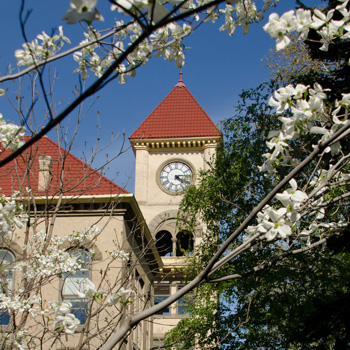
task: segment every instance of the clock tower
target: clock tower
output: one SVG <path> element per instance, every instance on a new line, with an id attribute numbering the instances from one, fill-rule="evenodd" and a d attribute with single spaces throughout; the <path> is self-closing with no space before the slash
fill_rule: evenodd
<path id="1" fill-rule="evenodd" d="M 177 219 L 178 208 L 183 195 L 189 185 L 197 183 L 199 171 L 207 168 L 209 161 L 215 157 L 217 147 L 222 139 L 221 133 L 189 91 L 183 82 L 181 72 L 180 79 L 173 89 L 155 109 L 134 132 L 129 138 L 136 157 L 135 180 L 135 196 L 153 237 L 164 264 L 164 271 L 159 271 L 159 284 L 155 289 L 154 302 L 158 302 L 181 287 L 181 267 L 186 263 L 184 258 L 185 254 L 192 254 L 196 246 L 201 240 L 204 227 L 199 221 L 194 232 L 181 231 L 181 225 Z M 165 332 L 174 326 L 181 317 L 182 308 L 178 306 L 164 311 L 158 317 L 162 317 L 161 327 L 154 326 L 155 341 L 162 338 Z"/>
<path id="2" fill-rule="evenodd" d="M 173 89 L 155 109 L 133 133 L 129 138 L 136 157 L 135 182 L 135 196 L 148 224 L 164 211 L 177 210 L 183 193 L 189 184 L 196 184 L 199 169 L 207 169 L 207 163 L 215 154 L 222 137 L 221 133 L 189 91 L 183 82 L 181 72 L 180 79 Z"/>

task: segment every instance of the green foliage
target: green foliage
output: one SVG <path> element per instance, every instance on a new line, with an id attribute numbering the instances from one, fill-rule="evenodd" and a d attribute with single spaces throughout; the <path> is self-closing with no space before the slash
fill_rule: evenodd
<path id="1" fill-rule="evenodd" d="M 192 349 L 195 345 L 200 348 L 204 348 L 208 344 L 215 344 L 217 340 L 217 332 L 208 332 L 208 329 L 212 329 L 212 325 L 217 323 L 219 314 L 218 309 L 218 290 L 213 290 L 211 286 L 204 286 L 196 290 L 191 296 L 194 302 L 189 305 L 188 309 L 194 316 L 189 318 L 185 318 L 179 322 L 178 326 L 166 337 L 164 348 L 171 350 L 175 346 L 176 349 Z"/>
<path id="2" fill-rule="evenodd" d="M 307 350 L 350 349 L 350 243 L 350 231 L 349 227 L 329 241 L 327 245 L 303 254 L 291 255 L 265 270 L 226 282 L 199 287 L 195 294 L 195 303 L 190 307 L 191 317 L 182 321 L 168 336 L 166 342 L 169 349 L 176 344 L 176 349 L 208 348 L 229 350 L 272 349 Z M 275 82 L 268 82 L 254 89 L 243 91 L 234 116 L 221 123 L 224 141 L 210 170 L 201 173 L 199 187 L 190 187 L 181 205 L 181 210 L 194 219 L 198 218 L 204 222 L 208 228 L 200 249 L 195 255 L 187 272 L 189 280 L 205 265 L 223 241 L 227 239 L 269 191 L 277 180 L 284 177 L 286 170 L 280 169 L 276 178 L 268 178 L 261 175 L 258 167 L 263 161 L 263 156 L 267 151 L 266 142 L 269 131 L 279 129 L 279 121 L 268 101 L 271 95 L 278 87 Z M 319 51 L 319 43 L 310 41 L 303 45 L 308 65 L 307 70 L 293 73 L 282 77 L 281 81 L 294 84 L 300 83 L 311 86 L 316 82 L 333 91 L 328 93 L 330 102 L 340 97 L 341 93 L 349 92 L 349 53 L 350 41 L 335 41 L 330 46 L 329 52 Z M 284 242 L 265 242 L 263 248 L 244 252 L 217 271 L 215 277 L 234 274 L 243 276 L 250 269 L 270 261 L 285 251 L 286 245 L 290 244 L 296 249 L 304 247 L 303 241 Z M 339 183 L 339 187 L 328 192 L 326 218 L 334 222 L 343 217 L 349 218 L 350 203 L 346 196 L 338 205 L 332 199 L 345 194 L 348 190 L 345 185 Z M 293 146 L 296 159 L 301 146 L 311 149 L 309 140 L 304 135 L 302 140 L 296 140 Z M 324 154 L 319 167 L 325 169 L 338 160 L 332 159 L 330 154 Z M 295 180 L 305 179 L 313 174 L 316 164 L 312 164 Z M 348 153 L 349 138 L 342 140 L 342 150 Z M 298 50 L 288 52 L 288 60 L 293 61 Z M 328 9 L 335 7 L 340 2 L 333 0 L 328 2 Z M 311 30 L 309 38 L 318 40 L 316 32 Z M 239 237 L 231 248 L 235 248 L 242 241 Z M 298 64 L 303 64 L 303 57 L 299 55 L 297 59 Z M 350 173 L 349 165 L 345 165 L 344 172 Z M 334 20 L 340 14 L 335 11 Z M 300 227 L 308 223 L 301 221 Z"/>
<path id="3" fill-rule="evenodd" d="M 195 302 L 189 308 L 193 316 L 184 320 L 167 336 L 166 343 L 169 349 L 175 344 L 177 349 L 203 348 L 244 350 L 255 349 L 345 349 L 350 345 L 347 316 L 350 309 L 349 297 L 350 257 L 348 249 L 340 249 L 348 243 L 345 232 L 341 237 L 330 242 L 329 246 L 304 254 L 289 257 L 268 269 L 241 279 L 225 282 L 220 284 L 200 286 L 195 294 Z M 187 272 L 189 280 L 206 264 L 218 247 L 238 226 L 274 185 L 274 180 L 261 176 L 258 166 L 262 161 L 263 154 L 267 152 L 266 143 L 268 132 L 279 127 L 279 120 L 268 103 L 269 96 L 277 87 L 274 82 L 261 84 L 258 88 L 242 92 L 240 104 L 236 107 L 236 115 L 222 123 L 224 142 L 211 169 L 201 174 L 199 187 L 190 187 L 180 208 L 192 218 L 199 217 L 207 224 L 208 229 L 202 245 L 195 255 Z M 284 245 L 276 243 L 264 244 L 264 249 L 244 252 L 216 273 L 216 277 L 236 273 L 243 273 L 253 266 L 258 266 L 264 262 L 269 261 L 284 251 Z M 341 211 L 338 206 L 329 206 L 329 212 L 333 220 L 340 213 L 345 216 L 350 204 L 343 200 Z M 329 194 L 329 199 L 343 193 L 344 188 L 340 187 Z M 294 242 L 295 248 L 300 244 Z M 239 238 L 235 244 L 241 243 Z"/>
<path id="4" fill-rule="evenodd" d="M 350 257 L 349 252 L 339 249 L 344 243 L 344 238 L 337 238 L 325 248 L 289 258 L 271 270 L 261 273 L 257 277 L 240 281 L 239 287 L 234 296 L 243 307 L 238 308 L 237 314 L 232 316 L 233 320 L 246 311 L 242 303 L 246 298 L 247 293 L 253 295 L 250 311 L 250 321 L 245 328 L 239 329 L 237 336 L 245 340 L 238 349 L 257 349 L 261 348 L 288 349 L 347 349 L 349 345 L 349 323 L 348 318 L 349 302 L 345 300 L 349 297 Z M 346 237 L 347 232 L 341 237 Z"/>

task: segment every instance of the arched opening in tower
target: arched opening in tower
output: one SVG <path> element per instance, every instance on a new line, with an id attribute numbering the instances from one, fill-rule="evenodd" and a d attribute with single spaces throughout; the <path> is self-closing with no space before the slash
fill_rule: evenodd
<path id="1" fill-rule="evenodd" d="M 194 243 L 193 234 L 187 231 L 179 231 L 176 237 L 177 238 L 176 249 L 176 256 L 192 255 L 194 247 Z"/>
<path id="2" fill-rule="evenodd" d="M 171 233 L 165 230 L 161 230 L 163 231 L 159 231 L 156 235 L 156 246 L 161 257 L 162 256 L 173 256 L 172 241 L 172 237 Z"/>

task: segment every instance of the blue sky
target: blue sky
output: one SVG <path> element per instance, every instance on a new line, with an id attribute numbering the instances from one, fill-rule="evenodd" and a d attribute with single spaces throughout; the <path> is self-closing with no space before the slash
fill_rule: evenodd
<path id="1" fill-rule="evenodd" d="M 254 87 L 268 78 L 270 73 L 262 61 L 274 43 L 262 29 L 262 25 L 267 22 L 268 13 L 261 24 L 252 25 L 249 34 L 243 35 L 240 28 L 230 37 L 226 33 L 217 31 L 221 24 L 206 23 L 185 41 L 187 48 L 185 65 L 182 70 L 184 83 L 203 108 L 215 123 L 233 115 L 233 106 L 237 103 L 239 93 L 244 89 Z M 121 85 L 115 80 L 98 94 L 98 98 L 79 129 L 76 145 L 73 153 L 80 158 L 85 141 L 88 148 L 94 146 L 97 133 L 97 112 L 99 112 L 101 128 L 101 146 L 108 143 L 111 133 L 129 136 L 142 122 L 171 90 L 178 81 L 179 71 L 173 62 L 168 62 L 161 58 L 152 58 L 145 66 L 138 70 L 135 78 L 129 78 L 127 84 Z M 82 40 L 80 24 L 66 26 L 61 19 L 69 6 L 69 0 L 26 0 L 26 9 L 33 9 L 26 26 L 28 38 L 31 42 L 43 30 L 50 35 L 53 28 L 63 25 L 65 34 L 77 43 Z M 0 74 L 5 75 L 9 63 L 16 70 L 16 63 L 13 52 L 21 46 L 23 42 L 18 21 L 19 1 L 1 0 L 0 26 L 2 35 L 0 37 Z M 134 153 L 130 149 L 109 165 L 107 176 L 133 193 L 134 179 Z M 72 73 L 76 66 L 71 56 L 57 65 L 57 78 L 54 97 L 57 101 L 61 98 L 65 104 L 72 98 L 71 92 L 78 83 L 78 77 Z M 107 27 L 118 13 L 110 14 L 108 0 L 99 0 L 98 7 L 107 20 L 100 25 Z M 102 164 L 107 151 L 109 159 L 119 152 L 122 136 L 106 151 L 100 152 L 95 165 Z M 0 101 L 0 111 L 6 119 L 17 122 L 16 115 L 3 97 Z M 294 6 L 294 0 L 280 0 L 279 6 L 273 11 L 281 14 Z M 24 96 L 30 92 L 28 83 L 24 82 L 22 89 Z M 13 89 L 13 83 L 6 83 L 5 88 Z M 320 1 L 304 1 L 311 6 Z M 87 83 L 93 82 L 95 77 L 91 76 Z M 71 126 L 76 116 L 72 115 Z M 54 133 L 50 133 L 51 137 L 56 140 Z M 130 146 L 128 140 L 125 145 Z M 37 111 L 40 113 L 40 104 Z M 116 173 L 120 174 L 115 178 Z"/>

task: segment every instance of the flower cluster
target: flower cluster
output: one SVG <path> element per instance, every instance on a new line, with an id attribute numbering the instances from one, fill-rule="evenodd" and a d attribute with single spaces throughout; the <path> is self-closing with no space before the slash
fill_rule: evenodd
<path id="1" fill-rule="evenodd" d="M 326 141 L 341 128 L 349 124 L 348 113 L 350 106 L 350 94 L 342 94 L 342 99 L 335 102 L 335 107 L 328 106 L 326 92 L 317 82 L 312 88 L 304 85 L 289 86 L 278 89 L 268 103 L 275 107 L 277 114 L 283 114 L 288 108 L 291 112 L 291 117 L 283 116 L 279 118 L 282 124 L 281 129 L 269 132 L 269 139 L 266 143 L 271 152 L 263 155 L 267 159 L 259 169 L 271 176 L 278 176 L 278 169 L 284 166 L 295 166 L 300 162 L 300 158 L 292 157 L 294 144 L 303 135 L 313 135 L 313 148 L 320 142 Z M 309 193 L 297 189 L 297 184 L 295 180 L 290 181 L 291 188 L 275 196 L 282 206 L 277 209 L 267 206 L 258 215 L 258 225 L 249 227 L 247 233 L 262 232 L 269 241 L 276 238 L 284 239 L 297 231 L 299 236 L 309 236 L 320 230 L 320 227 L 334 230 L 344 227 L 344 221 L 335 222 L 325 221 L 325 206 L 336 195 L 329 195 L 336 190 L 338 196 L 342 188 L 350 179 L 349 174 L 345 173 L 342 158 L 328 169 L 319 169 L 312 176 L 308 185 Z M 329 153 L 332 157 L 340 154 L 342 150 L 341 140 L 337 140 L 325 148 L 323 154 Z M 300 220 L 302 218 L 310 223 L 308 226 L 300 227 Z M 306 201 L 310 206 L 306 209 Z M 305 216 L 309 217 L 308 221 Z"/>
<path id="2" fill-rule="evenodd" d="M 30 252 L 30 256 L 28 260 L 18 263 L 16 269 L 23 272 L 24 277 L 31 279 L 29 280 L 43 279 L 67 273 L 74 274 L 80 269 L 81 269 L 84 263 L 74 249 L 67 250 L 63 248 L 68 242 L 69 246 L 73 243 L 79 247 L 85 239 L 93 237 L 102 230 L 98 227 L 94 225 L 84 229 L 79 232 L 75 232 L 65 237 L 57 237 L 55 236 L 50 239 L 50 243 L 47 247 L 47 233 L 44 231 L 40 231 L 36 233 L 31 233 L 29 242 L 25 248 Z"/>
<path id="3" fill-rule="evenodd" d="M 20 147 L 24 144 L 23 139 L 23 137 L 25 133 L 25 129 L 23 126 L 19 126 L 11 123 L 7 123 L 3 118 L 2 114 L 0 112 L 0 141 L 5 149 L 8 149 L 15 150 Z"/>
<path id="4" fill-rule="evenodd" d="M 82 284 L 83 286 L 83 290 L 76 293 L 81 298 L 87 298 L 87 299 L 96 301 L 101 304 L 103 303 L 107 295 L 104 291 L 97 291 L 95 285 L 91 280 L 87 279 L 85 279 Z M 127 290 L 122 287 L 121 287 L 117 293 L 114 293 L 107 299 L 106 304 L 108 306 L 112 306 L 122 301 L 122 299 L 126 294 L 135 293 L 135 291 L 131 290 Z"/>
<path id="5" fill-rule="evenodd" d="M 17 329 L 11 332 L 3 333 L 1 337 L 2 342 L 6 343 L 13 344 L 12 348 L 20 350 L 26 350 L 27 348 L 23 343 L 24 339 L 28 336 L 28 330 L 24 328 L 20 329 Z"/>
<path id="6" fill-rule="evenodd" d="M 184 63 L 184 54 L 181 42 L 182 38 L 190 33 L 191 29 L 185 22 L 182 27 L 176 24 L 172 23 L 154 32 L 149 39 L 145 40 L 136 47 L 126 58 L 128 65 L 120 64 L 117 69 L 119 74 L 119 83 L 126 83 L 127 76 L 134 77 L 136 73 L 135 68 L 146 63 L 153 53 L 155 57 L 163 56 L 167 61 L 175 61 L 176 67 L 182 67 Z M 105 70 L 109 68 L 114 61 L 124 54 L 126 50 L 143 32 L 142 27 L 135 22 L 125 26 L 123 22 L 119 21 L 117 25 L 119 29 L 116 35 L 114 35 L 113 49 L 106 55 L 102 56 L 97 53 L 98 46 L 96 42 L 100 37 L 100 34 L 92 30 L 84 36 L 87 38 L 79 44 L 85 47 L 80 51 L 75 52 L 73 56 L 79 66 L 73 73 L 80 73 L 83 80 L 88 78 L 88 70 L 91 70 L 97 77 L 101 77 Z"/>
<path id="7" fill-rule="evenodd" d="M 40 308 L 41 300 L 40 296 L 35 295 L 30 298 L 22 298 L 21 295 L 15 295 L 8 293 L 8 295 L 4 293 L 0 293 L 0 308 L 6 310 L 10 313 L 15 312 L 22 313 L 28 311 L 34 318 Z"/>
<path id="8" fill-rule="evenodd" d="M 0 237 L 8 236 L 13 233 L 15 227 L 22 228 L 28 219 L 28 215 L 24 211 L 22 203 L 16 199 L 19 193 L 14 193 L 11 198 L 6 198 L 3 194 L 0 198 Z"/>
<path id="9" fill-rule="evenodd" d="M 322 236 L 324 230 L 337 231 L 347 225 L 345 220 L 340 213 L 336 216 L 338 221 L 331 221 L 326 215 L 326 209 L 329 204 L 337 202 L 346 196 L 346 187 L 350 179 L 346 159 L 343 153 L 341 139 L 339 137 L 326 147 L 320 157 L 320 162 L 306 183 L 304 190 L 298 189 L 296 180 L 290 180 L 290 188 L 275 196 L 274 206 L 265 206 L 257 216 L 257 225 L 249 226 L 246 231 L 249 238 L 258 233 L 263 236 L 269 241 L 280 239 L 284 240 L 293 235 L 301 238 L 306 237 L 310 244 L 310 237 Z M 328 102 L 327 95 L 328 91 L 322 88 L 321 84 L 315 83 L 312 87 L 300 84 L 294 86 L 290 85 L 278 89 L 269 100 L 269 105 L 276 108 L 276 113 L 280 115 L 281 129 L 270 131 L 266 144 L 270 152 L 264 154 L 265 161 L 260 168 L 266 175 L 278 178 L 279 170 L 283 167 L 294 167 L 300 163 L 300 154 L 295 155 L 294 149 L 302 136 L 312 136 L 311 150 L 315 148 L 317 144 L 327 141 L 341 129 L 349 124 L 348 116 L 350 107 L 350 93 L 343 93 L 341 99 L 337 100 L 332 104 Z M 310 29 L 316 30 L 320 36 L 321 50 L 327 51 L 330 43 L 335 39 L 345 40 L 349 38 L 350 26 L 349 21 L 348 0 L 341 0 L 339 5 L 325 14 L 317 9 L 313 11 L 300 9 L 296 11 L 289 11 L 280 17 L 275 13 L 270 15 L 268 23 L 264 26 L 264 30 L 276 39 L 276 50 L 282 50 L 290 43 L 289 34 L 294 31 L 300 32 L 300 40 L 306 40 Z M 326 156 L 337 160 L 327 169 L 321 169 L 321 159 Z M 336 10 L 344 17 L 336 20 L 332 18 Z M 287 117 L 286 110 L 290 112 Z"/>
<path id="10" fill-rule="evenodd" d="M 350 38 L 350 14 L 347 8 L 349 0 L 339 0 L 340 4 L 326 14 L 316 8 L 313 13 L 309 10 L 299 9 L 296 12 L 292 10 L 279 17 L 278 14 L 274 13 L 269 16 L 269 21 L 263 28 L 271 37 L 276 39 L 276 50 L 283 50 L 290 42 L 288 34 L 295 31 L 299 33 L 302 40 L 305 40 L 310 29 L 315 29 L 321 37 L 320 42 L 322 45 L 319 50 L 328 51 L 329 44 L 336 38 L 344 40 Z M 344 17 L 340 20 L 334 20 L 333 16 L 336 10 Z"/>
<path id="11" fill-rule="evenodd" d="M 223 13 L 225 16 L 225 23 L 218 30 L 222 31 L 226 30 L 229 35 L 232 35 L 237 27 L 242 26 L 243 32 L 246 35 L 249 31 L 250 24 L 254 22 L 261 21 L 263 17 L 262 12 L 264 12 L 271 6 L 272 1 L 268 2 L 265 2 L 265 6 L 263 7 L 262 11 L 258 11 L 255 2 L 248 0 L 243 2 L 239 1 L 229 2 L 225 5 L 225 9 L 220 9 L 218 13 Z M 234 3 L 235 6 L 232 6 L 231 3 Z M 237 14 L 236 18 L 234 14 Z"/>
<path id="12" fill-rule="evenodd" d="M 101 233 L 101 229 L 99 226 L 95 225 L 91 225 L 84 228 L 79 231 L 74 231 L 70 234 L 68 236 L 66 239 L 72 244 L 80 243 L 87 239 L 89 240 L 94 239 Z"/>
<path id="13" fill-rule="evenodd" d="M 350 107 L 350 94 L 343 94 L 341 101 L 337 100 L 335 110 L 329 110 L 326 105 L 327 95 L 325 90 L 316 82 L 312 88 L 300 84 L 295 87 L 291 85 L 278 89 L 268 103 L 276 108 L 277 114 L 282 114 L 286 109 L 290 109 L 292 113 L 291 117 L 284 116 L 279 118 L 282 123 L 281 130 L 270 132 L 267 145 L 271 152 L 264 155 L 266 159 L 260 169 L 272 175 L 276 173 L 276 167 L 282 165 L 295 165 L 298 161 L 290 156 L 290 146 L 288 142 L 295 140 L 302 135 L 309 134 L 322 135 L 317 140 L 321 142 L 328 139 L 343 126 L 349 123 L 348 118 L 348 111 Z M 330 152 L 334 155 L 340 153 L 341 147 L 340 142 L 336 142 L 325 149 L 325 152 Z"/>
<path id="14" fill-rule="evenodd" d="M 61 25 L 59 28 L 59 33 L 50 37 L 44 31 L 39 36 L 30 43 L 23 43 L 23 49 L 19 49 L 15 51 L 15 56 L 18 62 L 17 63 L 18 66 L 31 66 L 38 63 L 46 60 L 51 57 L 55 56 L 62 48 L 65 42 L 66 43 L 70 44 L 70 40 L 63 34 L 63 29 Z"/>
<path id="15" fill-rule="evenodd" d="M 80 323 L 79 319 L 78 319 L 72 314 L 70 312 L 72 305 L 70 302 L 63 301 L 61 304 L 57 304 L 55 308 L 55 319 L 53 325 L 53 331 L 63 331 L 67 334 L 73 334 Z"/>
<path id="16" fill-rule="evenodd" d="M 74 52 L 73 57 L 79 66 L 73 73 L 79 72 L 84 80 L 88 78 L 88 70 L 92 71 L 96 76 L 101 77 L 108 67 L 124 54 L 127 50 L 144 32 L 144 27 L 141 22 L 145 25 L 149 25 L 149 21 L 156 24 L 168 17 L 172 17 L 200 7 L 210 2 L 209 0 L 185 1 L 186 2 L 155 0 L 120 0 L 111 5 L 111 11 L 117 10 L 125 15 L 131 14 L 135 17 L 139 17 L 139 21 L 130 21 L 127 25 L 121 20 L 117 21 L 115 26 L 111 33 L 102 37 L 114 36 L 112 42 L 108 45 L 111 49 L 106 50 L 106 45 L 101 44 L 102 35 L 91 26 L 89 28 L 89 33 L 84 33 L 86 39 L 79 43 L 82 49 Z M 183 38 L 192 33 L 192 22 L 185 21 L 182 23 L 174 21 L 169 21 L 153 31 L 151 36 L 141 42 L 137 47 L 130 51 L 124 59 L 127 64 L 121 63 L 116 67 L 120 83 L 125 83 L 127 76 L 135 77 L 135 68 L 145 64 L 153 54 L 156 58 L 161 56 L 166 60 L 175 62 L 176 67 L 181 68 L 185 62 Z M 236 28 L 241 26 L 244 33 L 248 33 L 250 24 L 262 20 L 264 11 L 276 4 L 279 0 L 264 0 L 263 10 L 258 10 L 253 0 L 231 0 L 224 4 L 223 10 L 216 5 L 205 10 L 199 11 L 193 17 L 194 21 L 207 20 L 214 22 L 223 15 L 226 21 L 219 30 L 226 30 L 231 36 Z M 64 43 L 70 43 L 69 39 L 63 35 L 62 27 L 59 27 L 59 34 L 50 37 L 44 32 L 31 42 L 23 44 L 23 49 L 15 51 L 19 66 L 31 66 L 35 63 L 42 62 L 56 55 L 61 49 Z M 90 24 L 95 20 L 104 20 L 102 16 L 97 9 L 97 0 L 71 0 L 69 9 L 63 17 L 67 24 L 72 24 L 80 21 L 84 21 Z"/>
<path id="17" fill-rule="evenodd" d="M 291 188 L 283 192 L 276 195 L 275 198 L 279 200 L 283 205 L 283 207 L 276 209 L 267 205 L 263 209 L 257 216 L 258 224 L 255 226 L 249 226 L 246 231 L 251 234 L 257 232 L 264 234 L 265 238 L 270 241 L 276 238 L 285 239 L 292 235 L 292 226 L 299 220 L 301 216 L 299 211 L 301 207 L 308 199 L 308 195 L 304 192 L 297 189 L 297 183 L 293 178 L 290 182 Z"/>
<path id="18" fill-rule="evenodd" d="M 186 21 L 182 24 L 174 21 L 164 25 L 153 31 L 152 35 L 143 41 L 124 58 L 127 65 L 121 62 L 116 69 L 121 84 L 125 83 L 127 76 L 135 77 L 135 68 L 146 63 L 152 55 L 157 58 L 161 56 L 166 60 L 175 62 L 176 67 L 181 68 L 185 62 L 184 46 L 182 42 L 183 38 L 192 33 L 192 24 Z M 106 46 L 100 46 L 101 34 L 90 28 L 90 32 L 85 35 L 86 39 L 80 43 L 82 49 L 74 53 L 73 57 L 79 66 L 73 73 L 80 73 L 83 80 L 89 78 L 88 70 L 92 71 L 96 76 L 101 77 L 108 67 L 124 54 L 127 50 L 144 32 L 143 26 L 135 21 L 126 24 L 121 20 L 116 22 L 116 27 L 110 49 L 106 55 Z M 172 16 L 192 10 L 209 2 L 208 0 L 187 1 L 183 3 L 179 1 L 120 0 L 111 5 L 111 11 L 117 10 L 127 15 L 132 14 L 142 20 L 147 19 L 155 24 L 161 21 L 169 15 L 170 8 L 174 11 Z M 259 12 L 253 0 L 236 0 L 227 2 L 223 10 L 215 6 L 204 11 L 202 15 L 214 22 L 223 14 L 225 18 L 225 24 L 221 26 L 220 30 L 226 30 L 231 36 L 237 27 L 242 26 L 244 33 L 248 32 L 251 23 L 259 21 L 263 18 L 262 11 L 266 11 L 269 7 L 274 5 L 279 0 L 265 0 L 263 10 Z M 63 18 L 68 23 L 75 23 L 79 21 L 85 21 L 90 23 L 94 20 L 102 20 L 103 18 L 96 8 L 97 0 L 72 0 L 70 8 Z M 198 22 L 201 17 L 197 13 L 193 19 Z"/>
<path id="19" fill-rule="evenodd" d="M 93 225 L 85 228 L 78 232 L 74 232 L 66 236 L 62 237 L 52 236 L 48 244 L 48 239 L 47 232 L 43 231 L 30 234 L 28 242 L 23 248 L 26 251 L 28 258 L 21 262 L 17 263 L 14 269 L 21 272 L 22 278 L 31 282 L 34 286 L 39 281 L 43 285 L 49 281 L 54 277 L 66 274 L 73 275 L 82 268 L 85 263 L 74 249 L 68 249 L 63 248 L 73 244 L 79 246 L 87 239 L 94 239 L 102 231 L 98 226 Z M 34 296 L 30 298 L 24 299 L 22 295 L 22 291 L 19 290 L 14 293 L 12 292 L 7 295 L 1 293 L 0 300 L 1 300 L 0 307 L 11 312 L 19 312 L 28 311 L 34 318 L 39 315 L 45 315 L 49 318 L 49 310 L 42 309 L 41 300 Z M 104 303 L 108 306 L 113 306 L 119 302 L 126 303 L 124 296 L 134 292 L 123 288 L 109 297 L 107 292 L 97 290 L 93 282 L 88 279 L 84 279 L 76 292 L 76 297 L 94 301 L 100 304 Z M 52 302 L 51 306 L 55 311 L 54 316 L 53 331 L 61 331 L 67 334 L 73 334 L 81 322 L 70 312 L 72 304 L 64 300 L 62 303 Z M 129 254 L 122 251 L 113 250 L 109 255 L 114 259 L 119 258 L 123 260 L 128 260 Z"/>
<path id="20" fill-rule="evenodd" d="M 25 277 L 33 280 L 39 278 L 46 278 L 58 275 L 64 273 L 73 273 L 78 270 L 82 267 L 81 263 L 78 258 L 74 256 L 71 252 L 60 249 L 57 247 L 50 246 L 49 251 L 45 252 L 33 252 L 31 256 L 29 261 L 22 262 L 17 265 L 17 269 L 23 271 Z"/>
<path id="21" fill-rule="evenodd" d="M 110 257 L 114 259 L 119 258 L 123 261 L 129 261 L 130 255 L 130 253 L 126 253 L 125 251 L 121 250 L 114 250 L 112 251 L 106 251 L 106 252 Z"/>

